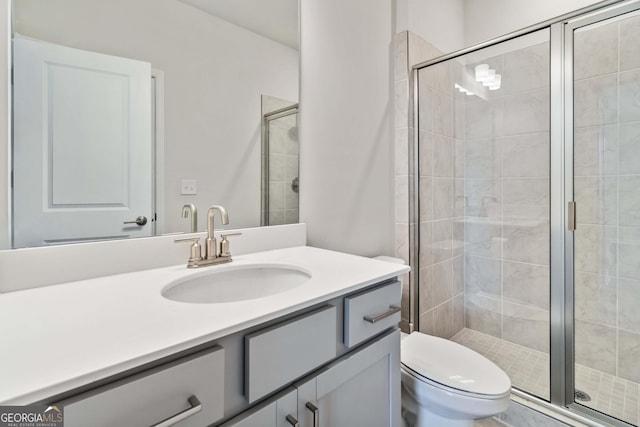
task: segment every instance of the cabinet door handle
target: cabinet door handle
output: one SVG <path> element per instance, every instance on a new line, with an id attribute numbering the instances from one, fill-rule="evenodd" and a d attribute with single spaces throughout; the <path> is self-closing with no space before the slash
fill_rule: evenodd
<path id="1" fill-rule="evenodd" d="M 401 307 L 393 305 L 390 305 L 390 309 L 386 312 L 374 317 L 372 316 L 364 316 L 363 319 L 368 322 L 374 324 L 396 313 L 401 311 Z"/>
<path id="2" fill-rule="evenodd" d="M 313 412 L 313 427 L 319 427 L 319 408 L 312 403 L 311 402 L 307 402 L 305 406 L 308 409 Z"/>
<path id="3" fill-rule="evenodd" d="M 194 415 L 203 410 L 203 406 L 199 400 L 194 394 L 187 399 L 191 407 L 158 423 L 153 425 L 152 427 L 169 427 L 174 425 L 181 421 Z"/>
<path id="4" fill-rule="evenodd" d="M 299 421 L 294 417 L 291 415 L 287 415 L 286 417 L 286 421 L 290 423 L 293 427 L 300 427 Z"/>

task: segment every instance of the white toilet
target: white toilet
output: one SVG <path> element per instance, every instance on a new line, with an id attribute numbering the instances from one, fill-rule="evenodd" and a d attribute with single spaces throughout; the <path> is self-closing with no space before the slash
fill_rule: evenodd
<path id="1" fill-rule="evenodd" d="M 473 426 L 473 420 L 493 416 L 507 409 L 509 402 L 511 382 L 508 376 L 495 364 L 483 356 L 455 342 L 417 332 L 414 332 L 401 341 L 402 414 L 406 425 L 420 427 L 454 427 Z"/>

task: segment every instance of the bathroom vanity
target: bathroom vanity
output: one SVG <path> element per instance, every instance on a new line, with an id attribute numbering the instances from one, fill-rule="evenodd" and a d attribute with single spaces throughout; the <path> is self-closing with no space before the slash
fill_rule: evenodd
<path id="1" fill-rule="evenodd" d="M 0 404 L 56 404 L 64 407 L 65 426 L 170 426 L 336 426 L 340 425 L 397 426 L 400 422 L 400 334 L 398 328 L 401 289 L 396 277 L 407 272 L 409 267 L 303 246 L 236 256 L 231 264 L 191 270 L 181 265 L 74 282 L 0 295 L 0 335 L 10 337 L 11 348 L 0 355 Z M 193 283 L 199 288 L 207 277 L 230 277 L 253 268 L 270 289 L 269 271 L 289 269 L 307 276 L 300 284 L 282 289 L 276 287 L 259 298 L 231 292 L 223 302 L 198 303 L 199 293 L 191 303 L 170 299 L 170 289 Z"/>

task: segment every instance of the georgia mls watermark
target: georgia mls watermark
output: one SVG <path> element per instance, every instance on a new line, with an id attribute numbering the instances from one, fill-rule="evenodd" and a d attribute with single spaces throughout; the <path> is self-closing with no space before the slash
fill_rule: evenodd
<path id="1" fill-rule="evenodd" d="M 51 406 L 32 405 L 28 406 L 0 406 L 0 427 L 64 427 L 64 422 L 63 409 L 56 406 Z"/>

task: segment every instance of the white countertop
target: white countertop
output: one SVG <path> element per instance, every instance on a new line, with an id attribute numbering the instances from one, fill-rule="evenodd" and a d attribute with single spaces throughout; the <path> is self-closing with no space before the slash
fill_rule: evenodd
<path id="1" fill-rule="evenodd" d="M 213 269 L 257 263 L 291 264 L 311 272 L 311 279 L 298 288 L 268 297 L 224 304 L 192 304 L 172 301 L 163 297 L 160 292 L 169 282 L 194 274 L 200 274 L 204 269 L 187 269 L 184 265 L 167 267 L 0 294 L 0 404 L 21 405 L 32 403 L 178 352 L 231 334 L 329 299 L 408 272 L 410 267 L 305 246 L 234 256 L 233 263 L 205 268 Z"/>

